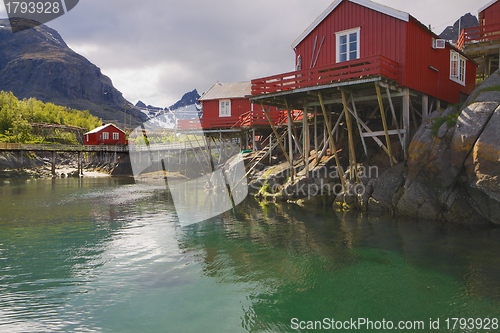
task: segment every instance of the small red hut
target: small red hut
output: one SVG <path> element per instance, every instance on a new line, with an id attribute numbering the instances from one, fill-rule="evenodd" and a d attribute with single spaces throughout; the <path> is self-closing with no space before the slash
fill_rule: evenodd
<path id="1" fill-rule="evenodd" d="M 216 82 L 199 100 L 202 105 L 203 116 L 201 120 L 202 128 L 207 129 L 242 128 L 247 128 L 259 125 L 264 125 L 268 126 L 269 124 L 262 110 L 262 106 L 258 104 L 251 104 L 249 98 L 251 95 L 251 82 L 226 83 Z M 280 116 L 275 107 L 271 107 L 269 115 L 274 124 L 279 120 Z"/>
<path id="2" fill-rule="evenodd" d="M 84 145 L 123 145 L 127 144 L 127 141 L 125 132 L 113 124 L 106 124 L 84 134 Z"/>

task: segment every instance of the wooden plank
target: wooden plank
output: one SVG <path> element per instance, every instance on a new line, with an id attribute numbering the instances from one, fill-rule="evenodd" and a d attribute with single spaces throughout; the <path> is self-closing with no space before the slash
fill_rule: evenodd
<path id="1" fill-rule="evenodd" d="M 363 132 L 362 135 L 364 137 L 376 137 L 385 136 L 385 131 L 370 131 L 368 132 Z M 404 134 L 404 130 L 400 129 L 398 130 L 389 130 L 387 131 L 389 135 L 399 135 Z"/>

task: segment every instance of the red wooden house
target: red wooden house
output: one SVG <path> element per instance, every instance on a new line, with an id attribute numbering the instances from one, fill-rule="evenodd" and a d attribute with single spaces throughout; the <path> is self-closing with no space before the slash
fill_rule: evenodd
<path id="1" fill-rule="evenodd" d="M 295 52 L 296 64 L 296 71 L 264 78 L 253 80 L 252 95 L 261 95 L 282 91 L 376 77 L 382 77 L 389 80 L 395 84 L 449 103 L 457 103 L 472 92 L 475 87 L 476 64 L 468 58 L 461 50 L 442 40 L 419 21 L 407 13 L 367 0 L 336 0 L 291 44 Z"/>
<path id="2" fill-rule="evenodd" d="M 475 60 L 479 64 L 478 73 L 483 77 L 487 76 L 500 68 L 499 64 L 500 52 L 500 1 L 494 0 L 479 9 L 479 26 L 469 28 L 462 30 L 461 34 L 457 43 L 457 47 L 464 51 L 467 55 Z"/>
<path id="3" fill-rule="evenodd" d="M 236 129 L 249 128 L 260 125 L 270 125 L 262 110 L 262 106 L 258 104 L 251 104 L 249 98 L 251 94 L 251 82 L 225 83 L 216 82 L 199 100 L 202 105 L 202 113 L 201 124 L 203 129 L 225 129 L 232 128 Z M 276 108 L 271 108 L 269 114 L 271 120 L 276 124 L 280 118 L 281 113 L 276 112 Z"/>
<path id="4" fill-rule="evenodd" d="M 84 145 L 123 145 L 127 144 L 127 140 L 125 132 L 113 124 L 106 124 L 84 134 Z"/>

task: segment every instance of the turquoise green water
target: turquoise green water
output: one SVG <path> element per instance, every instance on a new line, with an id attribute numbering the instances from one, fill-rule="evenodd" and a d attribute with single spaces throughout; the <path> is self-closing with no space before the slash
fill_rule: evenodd
<path id="1" fill-rule="evenodd" d="M 487 319 L 500 318 L 500 229 L 493 229 L 438 226 L 434 223 L 414 220 L 337 214 L 329 210 L 306 211 L 293 205 L 262 206 L 248 198 L 236 211 L 189 227 L 178 226 L 173 205 L 163 186 L 135 185 L 130 180 L 104 179 L 71 179 L 13 182 L 0 185 L 0 332 L 320 332 L 383 332 L 388 330 L 365 327 L 331 330 L 325 325 L 319 327 L 317 322 L 346 321 L 365 318 L 376 324 L 385 320 L 398 324 L 400 320 L 409 325 L 423 323 L 421 329 L 404 330 L 395 328 L 391 331 L 430 332 L 500 332 L 493 322 L 485 329 L 456 325 L 454 330 L 447 329 L 446 318 L 472 318 L 486 324 Z M 432 330 L 430 319 L 440 324 Z"/>

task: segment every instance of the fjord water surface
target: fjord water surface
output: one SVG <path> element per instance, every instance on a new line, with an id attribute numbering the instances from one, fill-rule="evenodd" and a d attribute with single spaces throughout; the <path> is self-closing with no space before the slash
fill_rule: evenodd
<path id="1" fill-rule="evenodd" d="M 234 211 L 188 227 L 179 226 L 173 204 L 164 185 L 136 184 L 129 179 L 89 178 L 5 182 L 0 187 L 0 332 L 314 332 L 305 325 L 314 321 L 366 318 L 373 321 L 423 321 L 426 326 L 422 332 L 437 331 L 430 328 L 429 320 L 440 320 L 440 331 L 444 331 L 446 318 L 500 318 L 500 230 L 492 228 L 441 226 L 436 223 L 409 219 L 336 213 L 329 208 L 305 209 L 292 205 L 260 204 L 249 198 Z M 374 331 L 358 327 L 356 332 Z M 456 332 L 473 332 L 456 328 Z"/>

